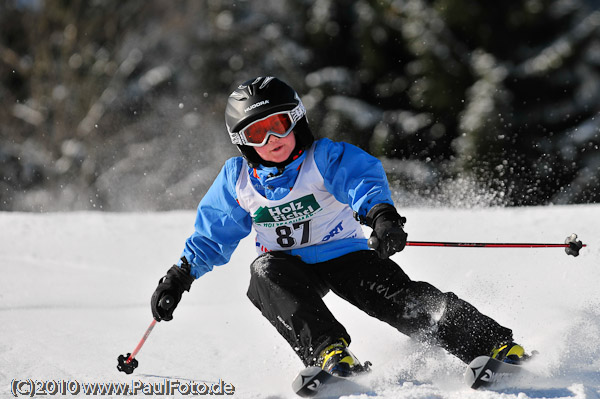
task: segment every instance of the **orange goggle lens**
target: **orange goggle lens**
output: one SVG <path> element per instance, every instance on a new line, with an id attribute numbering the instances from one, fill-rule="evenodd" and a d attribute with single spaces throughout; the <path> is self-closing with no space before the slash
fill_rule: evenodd
<path id="1" fill-rule="evenodd" d="M 276 114 L 254 122 L 239 132 L 245 137 L 246 145 L 255 146 L 261 146 L 265 144 L 271 134 L 281 137 L 286 137 L 293 129 L 294 125 L 289 114 L 287 113 L 280 114 Z"/>

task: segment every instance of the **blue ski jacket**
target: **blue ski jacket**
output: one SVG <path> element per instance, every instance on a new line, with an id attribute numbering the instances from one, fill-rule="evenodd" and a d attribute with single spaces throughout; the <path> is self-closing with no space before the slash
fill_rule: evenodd
<path id="1" fill-rule="evenodd" d="M 244 163 L 242 157 L 235 157 L 227 160 L 217 177 L 199 204 L 195 224 L 195 231 L 186 241 L 182 256 L 186 258 L 191 266 L 191 273 L 196 279 L 210 271 L 216 266 L 228 263 L 232 254 L 241 240 L 252 231 L 252 219 L 250 214 L 239 206 L 236 196 L 236 183 Z M 340 202 L 347 204 L 360 216 L 365 217 L 369 210 L 377 203 L 387 203 L 393 205 L 386 175 L 379 160 L 357 147 L 347 143 L 332 141 L 328 139 L 320 139 L 315 142 L 314 156 L 317 167 L 323 178 L 326 189 Z M 299 172 L 299 168 L 307 153 L 303 153 L 300 157 L 285 167 L 283 173 L 278 174 L 277 168 L 260 166 L 254 170 L 247 165 L 253 186 L 268 199 L 278 200 L 287 195 L 293 186 Z M 321 244 L 287 251 L 294 255 L 299 255 L 305 263 L 318 263 L 344 255 L 351 252 L 368 249 L 367 239 L 342 239 Z"/>

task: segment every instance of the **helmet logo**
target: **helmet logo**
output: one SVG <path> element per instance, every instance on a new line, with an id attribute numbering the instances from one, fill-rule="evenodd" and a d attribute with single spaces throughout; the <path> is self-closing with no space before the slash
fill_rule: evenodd
<path id="1" fill-rule="evenodd" d="M 269 100 L 265 100 L 255 103 L 244 109 L 245 114 L 246 113 L 258 107 L 269 104 Z"/>

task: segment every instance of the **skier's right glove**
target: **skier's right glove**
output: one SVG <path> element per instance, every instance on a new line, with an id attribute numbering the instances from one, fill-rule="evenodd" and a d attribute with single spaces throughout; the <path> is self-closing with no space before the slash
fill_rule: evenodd
<path id="1" fill-rule="evenodd" d="M 157 287 L 151 298 L 151 308 L 154 319 L 158 321 L 168 321 L 172 320 L 174 311 L 181 299 L 183 292 L 189 290 L 194 279 L 190 274 L 191 267 L 184 256 L 180 267 L 175 265 L 170 268 L 164 277 L 161 278 Z"/>
<path id="2" fill-rule="evenodd" d="M 393 205 L 385 203 L 381 203 L 373 206 L 367 215 L 366 222 L 373 230 L 369 242 L 369 246 L 377 252 L 380 258 L 384 259 L 404 249 L 406 244 L 407 236 L 403 229 L 406 218 L 400 216 Z"/>

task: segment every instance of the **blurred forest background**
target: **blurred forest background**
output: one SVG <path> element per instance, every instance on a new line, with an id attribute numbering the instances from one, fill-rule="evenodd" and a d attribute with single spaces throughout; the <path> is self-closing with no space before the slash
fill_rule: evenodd
<path id="1" fill-rule="evenodd" d="M 418 0 L 178 0 L 1 0 L 0 9 L 0 210 L 39 211 L 76 210 L 141 211 L 194 208 L 228 157 L 239 155 L 226 134 L 223 115 L 226 98 L 238 83 L 259 75 L 275 75 L 299 91 L 308 110 L 309 123 L 317 136 L 352 142 L 382 159 L 399 205 L 502 205 L 511 206 L 600 202 L 600 0 L 522 0 L 518 1 Z"/>

